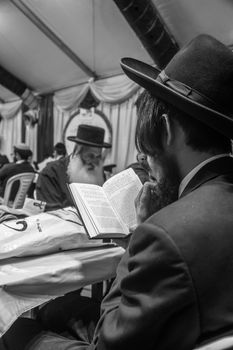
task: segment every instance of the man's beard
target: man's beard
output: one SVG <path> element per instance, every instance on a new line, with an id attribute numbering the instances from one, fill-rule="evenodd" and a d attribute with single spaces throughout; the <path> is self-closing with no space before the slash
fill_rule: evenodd
<path id="1" fill-rule="evenodd" d="M 180 172 L 178 168 L 177 163 L 175 162 L 171 159 L 169 159 L 169 163 L 168 161 L 164 166 L 164 174 L 162 178 L 156 183 L 156 188 L 152 191 L 154 192 L 152 197 L 153 199 L 151 202 L 151 215 L 161 209 L 176 201 L 178 199 L 179 187 L 181 179 Z"/>
<path id="2" fill-rule="evenodd" d="M 157 185 L 153 191 L 154 192 L 153 196 L 154 200 L 151 204 L 151 214 L 163 208 L 172 203 L 178 199 L 178 187 L 167 179 L 163 179 L 163 181 L 160 181 Z"/>
<path id="3" fill-rule="evenodd" d="M 98 165 L 94 165 L 92 166 L 83 164 L 83 163 L 79 156 L 78 156 L 74 158 L 71 157 L 68 165 L 67 172 L 68 177 L 70 183 L 85 183 L 94 184 L 102 186 L 104 182 L 103 171 L 103 165 L 101 160 Z"/>

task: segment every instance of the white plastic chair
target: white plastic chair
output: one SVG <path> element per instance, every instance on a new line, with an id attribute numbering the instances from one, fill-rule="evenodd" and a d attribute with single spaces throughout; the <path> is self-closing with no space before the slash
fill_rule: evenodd
<path id="1" fill-rule="evenodd" d="M 13 209 L 17 209 L 22 208 L 29 188 L 35 177 L 35 173 L 29 172 L 24 172 L 26 173 L 22 173 L 15 175 L 8 179 L 4 192 L 3 205 L 12 207 Z M 17 193 L 11 206 L 10 203 L 10 196 L 13 184 L 18 181 L 19 181 L 19 185 Z"/>

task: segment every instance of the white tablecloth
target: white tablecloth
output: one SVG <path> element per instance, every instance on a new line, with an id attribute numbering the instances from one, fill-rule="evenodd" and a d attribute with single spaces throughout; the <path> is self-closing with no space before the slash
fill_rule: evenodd
<path id="1" fill-rule="evenodd" d="M 87 285 L 99 282 L 114 277 L 117 266 L 124 251 L 122 247 L 113 247 L 109 246 L 101 247 L 94 247 L 94 244 L 92 248 L 72 250 L 43 256 L 24 257 L 12 258 L 0 261 L 0 336 L 2 336 L 16 319 L 23 313 L 51 299 Z"/>

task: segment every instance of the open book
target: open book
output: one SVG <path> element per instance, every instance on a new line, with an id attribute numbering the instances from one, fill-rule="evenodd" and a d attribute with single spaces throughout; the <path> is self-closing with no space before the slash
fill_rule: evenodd
<path id="1" fill-rule="evenodd" d="M 90 238 L 119 238 L 128 234 L 137 226 L 136 213 L 134 201 L 142 186 L 142 184 L 139 178 L 131 168 L 130 168 L 117 174 L 106 181 L 102 187 L 97 185 L 80 183 L 73 183 L 68 185 L 75 205 L 82 219 L 83 223 Z"/>

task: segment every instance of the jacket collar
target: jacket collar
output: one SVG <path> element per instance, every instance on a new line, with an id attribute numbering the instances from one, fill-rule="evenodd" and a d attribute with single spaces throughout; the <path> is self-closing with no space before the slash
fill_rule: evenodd
<path id="1" fill-rule="evenodd" d="M 18 160 L 14 163 L 16 164 L 20 164 L 28 162 L 29 161 L 25 160 L 21 159 L 23 160 Z"/>
<path id="2" fill-rule="evenodd" d="M 204 183 L 221 175 L 223 175 L 229 173 L 233 173 L 233 157 L 227 156 L 226 156 L 214 160 L 204 165 L 193 177 L 187 185 L 184 190 L 181 194 L 180 198 L 184 196 L 194 190 L 200 186 Z"/>

